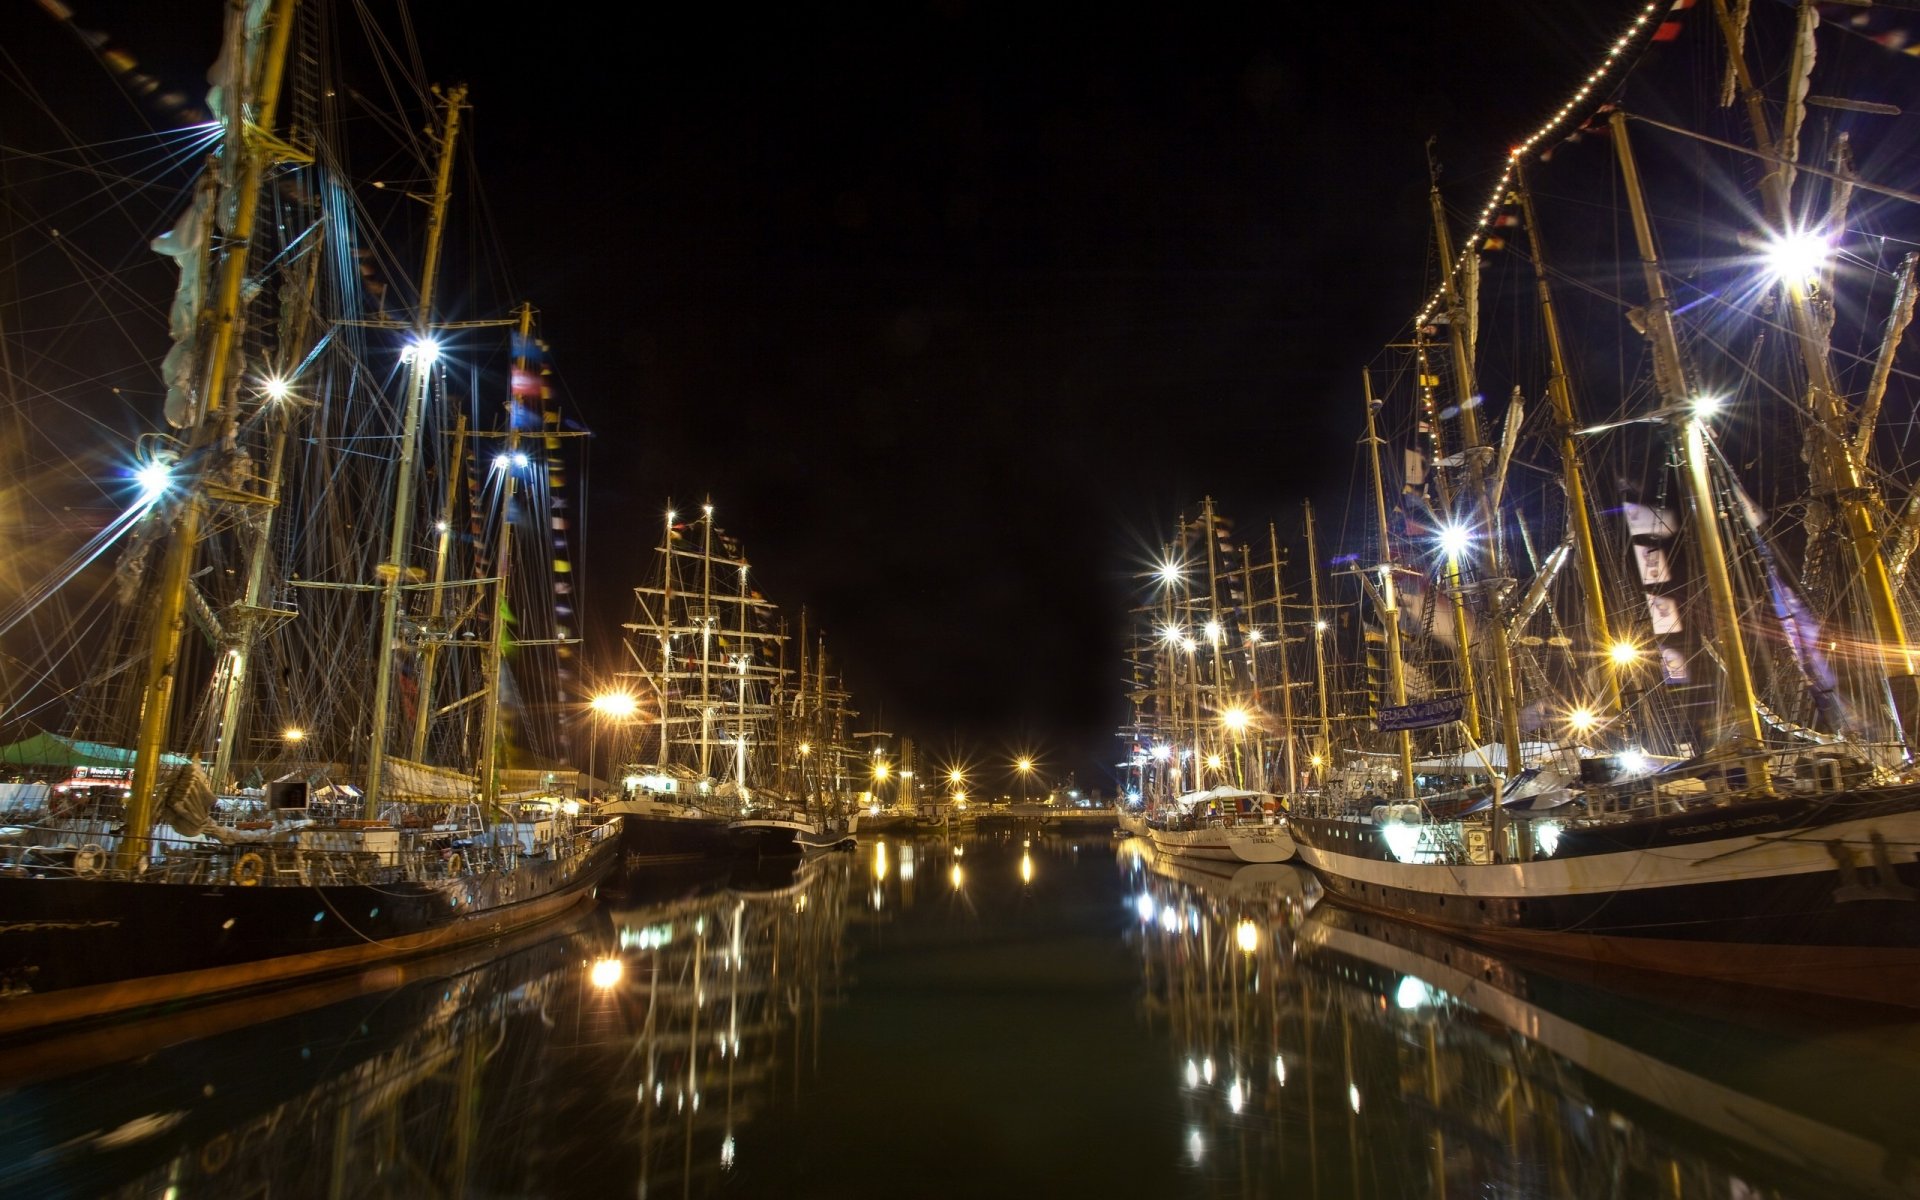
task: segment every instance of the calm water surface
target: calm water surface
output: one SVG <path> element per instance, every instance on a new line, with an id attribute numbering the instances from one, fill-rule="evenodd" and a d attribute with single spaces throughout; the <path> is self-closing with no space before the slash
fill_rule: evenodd
<path id="1" fill-rule="evenodd" d="M 1823 1009 L 1789 1010 L 1674 987 L 1568 981 L 1392 924 L 1321 906 L 1312 876 L 1283 866 L 1212 875 L 1153 862 L 1151 851 L 1091 826 L 1081 835 L 1021 831 L 880 843 L 771 874 L 656 877 L 604 895 L 597 911 L 512 944 L 219 1010 L 0 1051 L 0 1193 L 9 1196 L 1285 1196 L 1795 1197 L 1920 1195 L 1920 1025 Z"/>

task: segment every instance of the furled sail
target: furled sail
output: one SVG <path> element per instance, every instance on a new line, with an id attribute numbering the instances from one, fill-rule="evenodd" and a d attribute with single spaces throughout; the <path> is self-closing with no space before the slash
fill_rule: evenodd
<path id="1" fill-rule="evenodd" d="M 469 800 L 478 792 L 475 776 L 448 769 L 390 756 L 383 765 L 382 798 L 392 800 L 435 801 Z"/>

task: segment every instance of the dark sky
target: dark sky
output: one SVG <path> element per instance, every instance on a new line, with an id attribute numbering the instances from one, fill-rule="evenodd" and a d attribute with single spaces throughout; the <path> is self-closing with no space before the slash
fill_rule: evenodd
<path id="1" fill-rule="evenodd" d="M 597 434 L 590 470 L 588 660 L 610 666 L 668 497 L 687 507 L 710 494 L 721 526 L 743 541 L 770 598 L 816 614 L 868 717 L 944 752 L 952 741 L 983 763 L 1029 747 L 1056 771 L 1111 762 L 1121 702 L 1120 635 L 1145 554 L 1209 491 L 1245 526 L 1297 533 L 1301 497 L 1344 492 L 1357 417 L 1357 370 L 1412 315 L 1429 280 L 1424 141 L 1434 135 L 1456 204 L 1478 203 L 1507 141 L 1533 126 L 1637 7 L 1617 0 L 1329 5 L 1081 6 L 910 2 L 892 5 L 554 7 L 419 6 L 412 22 L 430 79 L 471 84 L 471 142 L 516 293 L 536 303 L 568 394 Z M 75 2 L 76 14 L 193 84 L 218 34 L 217 6 L 171 6 L 165 27 L 150 8 Z M 47 20 L 19 3 L 8 22 Z"/>

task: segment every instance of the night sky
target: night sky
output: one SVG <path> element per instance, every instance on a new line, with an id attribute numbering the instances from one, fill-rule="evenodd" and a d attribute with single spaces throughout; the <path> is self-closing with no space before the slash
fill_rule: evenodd
<path id="1" fill-rule="evenodd" d="M 1031 749 L 1044 767 L 1101 787 L 1124 709 L 1120 655 L 1127 611 L 1148 557 L 1208 492 L 1249 532 L 1274 519 L 1293 538 L 1303 496 L 1343 497 L 1358 423 L 1358 369 L 1405 325 L 1430 283 L 1424 142 L 1435 136 L 1450 198 L 1462 208 L 1480 201 L 1506 145 L 1554 105 L 1636 7 L 1618 0 L 1343 5 L 1075 6 L 945 3 L 882 6 L 541 8 L 419 5 L 412 22 L 430 79 L 471 85 L 471 143 L 515 295 L 537 305 L 567 396 L 596 434 L 589 477 L 586 660 L 610 671 L 669 496 L 684 510 L 710 495 L 721 527 L 744 542 L 762 589 L 791 613 L 807 604 L 847 673 L 864 721 L 991 764 Z M 78 22 L 109 31 L 179 86 L 195 87 L 218 39 L 218 10 L 74 3 Z M 13 4 L 2 22 L 45 44 L 52 21 L 31 4 Z M 100 71 L 69 44 L 73 71 Z"/>

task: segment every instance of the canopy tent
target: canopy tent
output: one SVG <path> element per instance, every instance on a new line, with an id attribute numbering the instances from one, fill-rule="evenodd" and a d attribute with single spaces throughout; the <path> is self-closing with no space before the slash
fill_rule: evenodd
<path id="1" fill-rule="evenodd" d="M 1225 807 L 1231 807 L 1243 813 L 1260 812 L 1262 801 L 1276 801 L 1277 797 L 1270 793 L 1223 786 L 1216 788 L 1187 793 L 1176 798 L 1175 804 L 1184 811 L 1190 812 L 1216 802 Z"/>
<path id="2" fill-rule="evenodd" d="M 1471 775 L 1508 774 L 1506 747 L 1504 743 L 1494 742 L 1458 753 L 1419 760 L 1413 764 L 1414 773 L 1426 775 Z M 1574 753 L 1573 749 L 1548 742 L 1530 741 L 1521 743 L 1522 766 L 1543 761 L 1559 753 Z"/>
<path id="3" fill-rule="evenodd" d="M 19 767 L 74 769 L 79 767 L 132 769 L 137 756 L 135 751 L 102 743 L 72 739 L 41 731 L 28 738 L 0 748 L 0 765 Z M 189 761 L 184 755 L 162 753 L 162 765 L 177 766 Z"/>

